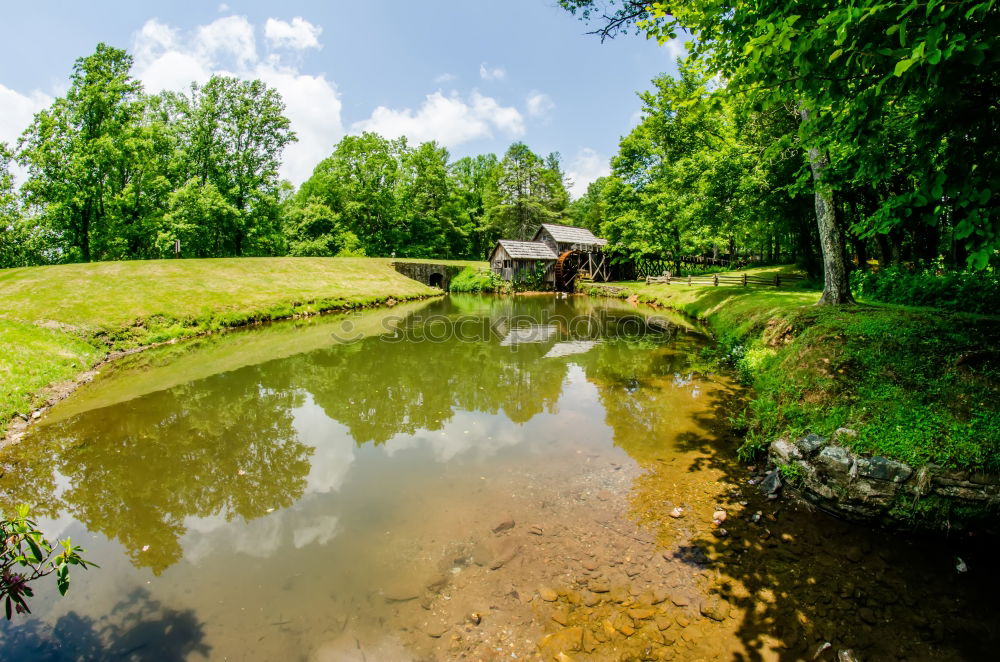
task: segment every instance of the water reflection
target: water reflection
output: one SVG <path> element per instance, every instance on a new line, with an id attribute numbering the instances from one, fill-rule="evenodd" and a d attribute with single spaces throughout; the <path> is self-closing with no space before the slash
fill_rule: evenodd
<path id="1" fill-rule="evenodd" d="M 212 649 L 204 642 L 203 625 L 191 610 L 180 611 L 168 608 L 151 598 L 147 590 L 138 588 L 121 600 L 107 614 L 97 618 L 74 611 L 62 615 L 51 625 L 35 620 L 0 631 L 0 650 L 16 651 L 18 658 L 38 662 L 68 662 L 80 660 L 115 660 L 179 662 L 197 654 L 207 656 Z"/>
<path id="2" fill-rule="evenodd" d="M 436 455 L 448 460 L 463 448 L 496 449 L 524 440 L 509 432 L 508 423 L 522 424 L 543 413 L 556 413 L 570 364 L 577 364 L 599 388 L 618 442 L 634 452 L 634 439 L 656 434 L 658 382 L 690 363 L 690 348 L 699 341 L 681 319 L 673 327 L 660 317 L 655 328 L 646 323 L 649 312 L 637 312 L 619 304 L 577 298 L 552 305 L 551 300 L 456 297 L 426 306 L 351 318 L 351 330 L 369 328 L 375 318 L 381 331 L 341 345 L 328 339 L 345 325 L 335 319 L 306 330 L 314 340 L 326 329 L 327 345 L 288 356 L 287 343 L 275 342 L 278 358 L 269 358 L 259 330 L 250 335 L 254 352 L 239 355 L 240 333 L 193 345 L 196 379 L 179 383 L 176 365 L 185 361 L 182 347 L 164 348 L 165 361 L 152 352 L 130 370 L 118 371 L 80 396 L 102 405 L 57 418 L 36 429 L 28 441 L 3 454 L 0 487 L 4 509 L 26 499 L 51 518 L 67 513 L 87 527 L 121 543 L 133 564 L 160 573 L 183 558 L 182 536 L 191 528 L 207 533 L 237 518 L 250 521 L 292 505 L 310 491 L 324 493 L 339 488 L 354 458 L 348 445 L 392 443 L 392 453 L 426 442 L 447 444 Z M 338 522 L 334 516 L 279 533 L 274 520 L 268 526 L 273 544 L 265 544 L 261 528 L 247 534 L 242 550 L 273 553 L 279 535 L 290 535 L 298 546 L 331 538 Z M 448 327 L 455 324 L 483 335 L 479 342 L 457 341 Z M 142 392 L 129 399 L 122 387 L 131 373 L 139 378 Z M 488 429 L 491 416 L 500 418 L 492 435 Z M 278 340 L 288 329 L 272 326 Z M 213 361 L 226 371 L 212 374 Z M 635 392 L 640 382 L 653 390 Z"/>

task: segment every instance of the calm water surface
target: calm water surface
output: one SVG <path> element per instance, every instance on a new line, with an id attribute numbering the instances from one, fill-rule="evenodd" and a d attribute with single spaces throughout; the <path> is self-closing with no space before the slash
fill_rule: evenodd
<path id="1" fill-rule="evenodd" d="M 101 568 L 74 574 L 69 595 L 59 600 L 46 582 L 36 594 L 33 616 L 0 628 L 0 659 L 292 660 L 550 659 L 562 651 L 579 659 L 830 659 L 848 647 L 861 659 L 976 659 L 994 644 L 993 577 L 974 572 L 987 562 L 988 551 L 961 548 L 976 578 L 955 575 L 953 544 L 885 538 L 794 507 L 760 501 L 734 457 L 726 419 L 741 406 L 739 389 L 727 378 L 704 371 L 697 356 L 708 340 L 688 321 L 625 303 L 584 298 L 456 296 L 384 310 L 277 324 L 145 352 L 118 363 L 53 410 L 24 442 L 1 456 L 3 507 L 31 501 L 45 530 L 82 545 Z M 724 538 L 710 520 L 720 508 L 728 513 Z"/>

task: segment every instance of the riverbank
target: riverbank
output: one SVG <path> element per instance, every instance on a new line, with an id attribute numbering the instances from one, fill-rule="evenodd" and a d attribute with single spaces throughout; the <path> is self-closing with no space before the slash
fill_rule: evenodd
<path id="1" fill-rule="evenodd" d="M 169 341 L 272 320 L 377 305 L 438 295 L 440 291 L 401 275 L 383 258 L 234 258 L 87 263 L 0 270 L 0 436 L 39 416 L 39 410 L 66 396 L 98 364 L 122 353 Z M 473 262 L 443 261 L 463 267 Z"/>
<path id="2" fill-rule="evenodd" d="M 999 503 L 995 488 L 1000 466 L 1000 358 L 995 348 L 1000 332 L 1000 319 L 928 309 L 865 303 L 849 307 L 817 307 L 818 292 L 809 290 L 616 283 L 588 287 L 592 294 L 615 296 L 671 308 L 703 320 L 719 340 L 714 357 L 732 365 L 743 382 L 753 387 L 754 396 L 745 412 L 733 412 L 733 421 L 745 436 L 740 458 L 759 463 L 775 440 L 796 441 L 811 433 L 818 435 L 831 450 L 810 447 L 808 456 L 771 457 L 781 466 L 785 484 L 827 492 L 813 501 L 831 511 L 858 499 L 875 505 L 866 512 L 838 512 L 918 528 L 944 528 L 972 520 L 994 518 Z M 893 477 L 876 479 L 887 484 L 909 482 L 913 489 L 892 489 L 878 495 L 850 495 L 864 460 L 882 458 L 907 465 Z M 816 475 L 826 459 L 835 464 L 836 476 Z M 935 491 L 930 475 L 954 482 Z M 960 490 L 983 488 L 975 495 Z M 774 269 L 754 270 L 773 274 Z"/>

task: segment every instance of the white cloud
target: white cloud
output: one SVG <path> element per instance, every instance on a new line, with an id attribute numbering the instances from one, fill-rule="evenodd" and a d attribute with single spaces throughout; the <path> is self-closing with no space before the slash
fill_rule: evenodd
<path id="1" fill-rule="evenodd" d="M 434 140 L 450 148 L 477 139 L 492 137 L 494 129 L 513 137 L 522 136 L 525 130 L 523 117 L 516 108 L 501 105 L 493 98 L 474 92 L 465 100 L 456 93 L 446 96 L 439 91 L 427 95 L 422 105 L 415 111 L 409 108 L 396 110 L 381 106 L 375 109 L 369 118 L 352 124 L 352 132 L 373 131 L 387 137 L 407 136 L 413 143 Z"/>
<path id="2" fill-rule="evenodd" d="M 18 140 L 23 132 L 31 123 L 35 114 L 51 105 L 53 98 L 46 94 L 36 90 L 26 95 L 0 84 L 0 142 L 6 142 L 11 149 L 15 148 Z M 20 186 L 26 178 L 26 171 L 15 163 L 11 163 L 11 172 L 15 180 L 15 185 Z"/>
<path id="3" fill-rule="evenodd" d="M 548 95 L 537 91 L 533 91 L 527 96 L 526 109 L 529 116 L 540 117 L 547 115 L 555 108 L 555 104 Z"/>
<path id="4" fill-rule="evenodd" d="M 33 91 L 28 96 L 0 84 L 0 141 L 6 142 L 13 147 L 22 133 L 28 126 L 36 113 L 50 106 L 53 100 L 50 96 L 39 91 Z"/>
<path id="5" fill-rule="evenodd" d="M 290 23 L 278 19 L 268 18 L 265 24 L 265 38 L 271 48 L 287 48 L 295 50 L 303 50 L 311 48 L 320 48 L 319 36 L 323 29 L 299 17 L 294 17 Z"/>
<path id="6" fill-rule="evenodd" d="M 434 78 L 434 83 L 439 84 L 443 84 L 455 81 L 457 77 L 454 74 L 445 72 L 441 74 Z"/>
<path id="7" fill-rule="evenodd" d="M 506 76 L 506 70 L 502 67 L 495 67 L 491 68 L 487 67 L 486 63 L 482 63 L 479 70 L 480 76 L 483 80 L 503 80 Z"/>
<path id="8" fill-rule="evenodd" d="M 230 7 L 227 3 L 221 3 L 220 5 L 219 3 L 217 10 L 219 13 L 223 13 L 229 11 Z"/>
<path id="9" fill-rule="evenodd" d="M 334 145 L 344 134 L 341 118 L 342 105 L 334 83 L 323 76 L 301 73 L 296 66 L 285 64 L 278 54 L 263 59 L 257 53 L 254 27 L 243 17 L 232 16 L 223 18 L 185 33 L 155 20 L 148 21 L 135 35 L 133 49 L 136 59 L 134 72 L 150 93 L 168 90 L 185 90 L 193 82 L 203 83 L 213 74 L 232 75 L 245 79 L 260 79 L 280 93 L 286 107 L 285 112 L 299 140 L 284 149 L 280 175 L 298 185 L 308 178 L 316 164 L 330 153 Z M 277 23 L 295 30 L 297 20 L 310 29 L 300 33 L 298 43 L 311 47 L 303 34 L 319 35 L 320 28 L 298 18 L 289 23 L 268 19 L 264 35 L 272 42 L 274 28 L 268 33 L 268 26 Z M 277 39 L 287 44 L 290 37 L 279 28 Z"/>
<path id="10" fill-rule="evenodd" d="M 669 55 L 672 60 L 687 56 L 687 51 L 686 42 L 690 39 L 685 36 L 680 36 L 666 42 L 664 45 Z"/>
<path id="11" fill-rule="evenodd" d="M 207 59 L 214 59 L 227 56 L 233 58 L 239 66 L 247 66 L 257 60 L 255 36 L 254 28 L 244 16 L 229 16 L 197 28 L 194 44 L 200 56 Z"/>
<path id="12" fill-rule="evenodd" d="M 572 181 L 570 193 L 573 198 L 578 198 L 585 193 L 589 184 L 599 178 L 610 174 L 610 167 L 607 159 L 601 157 L 594 149 L 584 147 L 579 150 L 568 168 L 567 175 Z"/>

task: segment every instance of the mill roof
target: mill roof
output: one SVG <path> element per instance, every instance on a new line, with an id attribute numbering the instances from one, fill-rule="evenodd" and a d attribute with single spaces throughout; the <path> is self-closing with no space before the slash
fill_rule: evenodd
<path id="1" fill-rule="evenodd" d="M 596 237 L 590 230 L 584 228 L 553 224 L 543 224 L 535 236 L 536 240 L 542 229 L 546 229 L 556 242 L 561 243 L 565 243 L 591 245 L 598 245 L 602 246 L 608 244 L 607 240 Z"/>
<path id="2" fill-rule="evenodd" d="M 553 252 L 549 246 L 542 242 L 531 241 L 499 240 L 499 243 L 511 258 L 518 259 L 554 260 L 559 257 Z"/>

